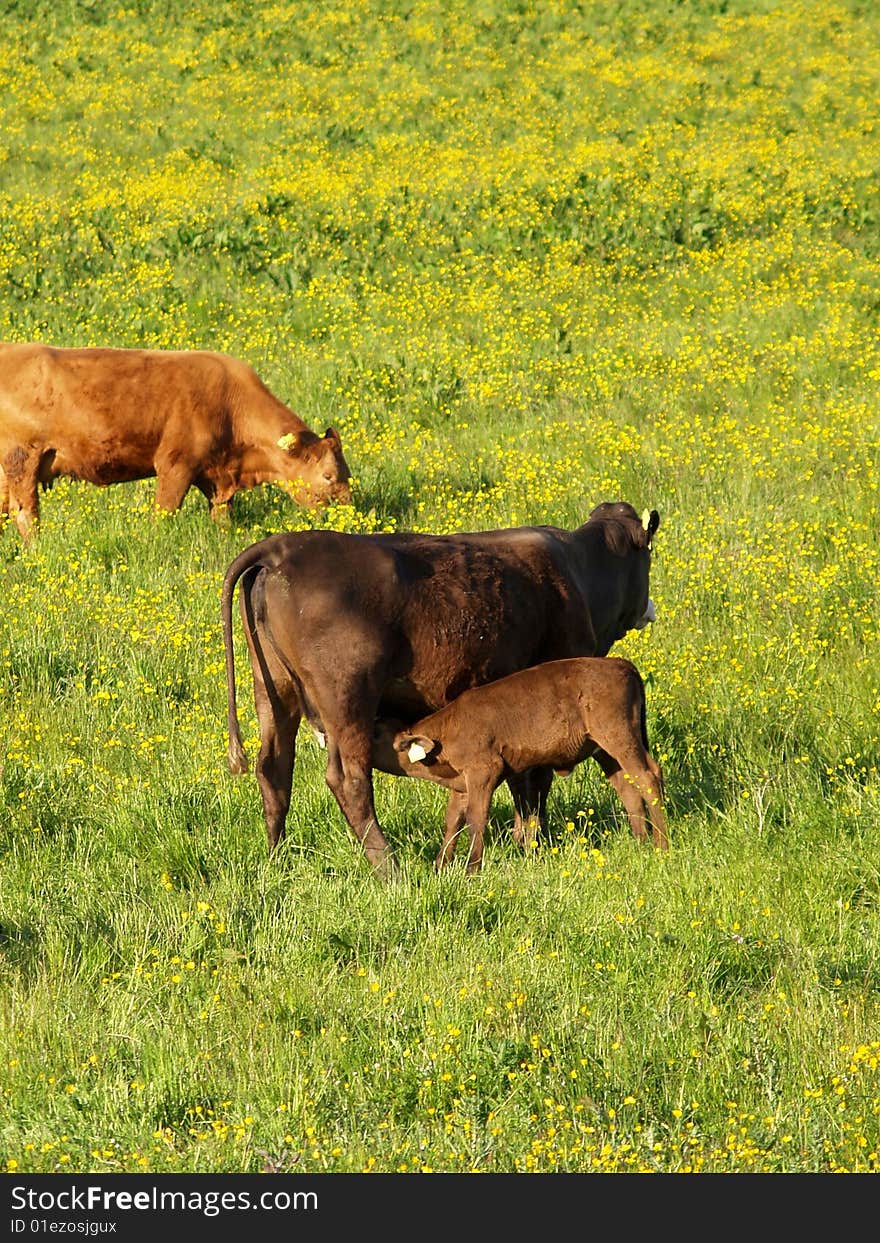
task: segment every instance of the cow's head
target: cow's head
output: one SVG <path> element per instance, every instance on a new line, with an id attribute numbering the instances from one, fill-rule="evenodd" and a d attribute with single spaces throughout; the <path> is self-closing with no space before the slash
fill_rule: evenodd
<path id="1" fill-rule="evenodd" d="M 286 489 L 301 506 L 315 507 L 333 502 L 347 503 L 351 502 L 350 471 L 343 454 L 340 439 L 335 429 L 329 426 L 322 438 L 309 430 L 286 433 L 276 443 L 283 456 L 280 463 L 280 477 L 290 485 Z"/>
<path id="2" fill-rule="evenodd" d="M 594 507 L 582 531 L 594 526 L 601 532 L 600 540 L 606 554 L 603 573 L 608 579 L 599 595 L 605 597 L 610 610 L 606 616 L 597 602 L 593 622 L 601 655 L 605 654 L 612 643 L 632 629 L 642 629 L 656 619 L 656 607 L 649 595 L 649 580 L 653 540 L 660 523 L 658 510 L 645 509 L 641 515 L 627 502 L 606 502 Z"/>

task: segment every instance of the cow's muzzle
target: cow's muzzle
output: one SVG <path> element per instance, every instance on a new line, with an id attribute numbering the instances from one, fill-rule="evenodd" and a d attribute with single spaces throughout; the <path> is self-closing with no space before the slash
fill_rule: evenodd
<path id="1" fill-rule="evenodd" d="M 352 504 L 352 493 L 349 484 L 345 482 L 339 482 L 331 487 L 330 492 L 330 500 L 335 503 L 348 504 Z"/>
<path id="2" fill-rule="evenodd" d="M 635 623 L 633 628 L 639 630 L 644 628 L 655 621 L 657 614 L 654 602 L 649 598 L 645 612 L 641 618 Z"/>

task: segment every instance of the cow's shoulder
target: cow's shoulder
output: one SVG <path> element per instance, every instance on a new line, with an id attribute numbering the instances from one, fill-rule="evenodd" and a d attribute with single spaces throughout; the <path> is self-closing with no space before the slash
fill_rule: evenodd
<path id="1" fill-rule="evenodd" d="M 57 351 L 51 347 L 38 342 L 15 342 L 0 344 L 0 382 L 7 383 L 28 372 L 37 372 L 52 365 Z"/>

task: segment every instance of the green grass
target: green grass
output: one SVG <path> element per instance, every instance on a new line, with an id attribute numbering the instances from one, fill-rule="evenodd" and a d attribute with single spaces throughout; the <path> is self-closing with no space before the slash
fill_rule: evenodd
<path id="1" fill-rule="evenodd" d="M 309 517 L 271 487 L 237 497 L 231 529 L 213 527 L 200 494 L 171 519 L 153 517 L 151 482 L 101 489 L 63 481 L 43 497 L 40 541 L 26 550 L 10 527 L 0 537 L 0 1157 L 9 1171 L 875 1171 L 880 1161 L 880 779 L 880 668 L 877 615 L 880 364 L 876 126 L 878 17 L 870 6 L 758 3 L 541 5 L 329 5 L 160 3 L 0 3 L 0 339 L 224 349 L 246 360 L 316 430 L 337 426 L 356 481 L 354 504 Z M 651 588 L 659 620 L 616 646 L 646 677 L 651 745 L 666 774 L 672 847 L 667 857 L 636 845 L 615 796 L 594 765 L 553 784 L 548 835 L 527 858 L 512 845 L 510 796 L 497 793 L 482 874 L 433 873 L 445 799 L 430 785 L 376 776 L 378 812 L 402 866 L 394 885 L 376 883 L 323 780 L 324 754 L 303 730 L 286 841 L 270 860 L 255 779 L 228 774 L 219 589 L 226 564 L 254 539 L 288 528 L 468 530 L 544 521 L 571 528 L 606 498 L 661 511 Z M 237 626 L 240 716 L 251 759 L 259 746 L 245 645 Z"/>

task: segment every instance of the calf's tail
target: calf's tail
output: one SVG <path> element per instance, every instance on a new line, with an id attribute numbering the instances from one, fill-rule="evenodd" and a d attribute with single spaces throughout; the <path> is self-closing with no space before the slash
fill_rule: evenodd
<path id="1" fill-rule="evenodd" d="M 644 681 L 640 673 L 636 670 L 638 680 L 639 692 L 639 699 L 640 727 L 643 745 L 645 750 L 650 758 L 652 754 L 650 748 L 648 736 L 646 716 L 646 693 Z M 660 788 L 659 792 L 662 799 L 665 799 L 665 793 L 662 772 L 658 765 Z"/>
<path id="2" fill-rule="evenodd" d="M 647 728 L 646 709 L 646 694 L 643 680 L 639 674 L 639 702 L 640 724 L 642 742 L 646 751 L 650 751 Z"/>

